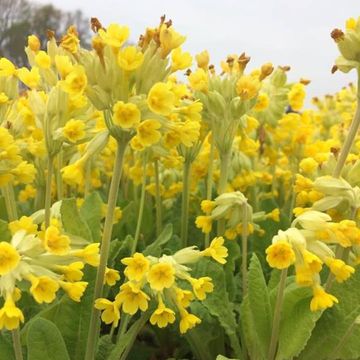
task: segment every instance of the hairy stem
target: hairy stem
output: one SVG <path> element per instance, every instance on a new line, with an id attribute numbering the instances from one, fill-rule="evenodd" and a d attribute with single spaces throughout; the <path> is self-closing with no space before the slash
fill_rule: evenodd
<path id="1" fill-rule="evenodd" d="M 110 246 L 113 225 L 114 215 L 117 200 L 119 185 L 121 177 L 124 157 L 125 149 L 126 151 L 127 142 L 119 142 L 118 140 L 115 162 L 114 163 L 113 173 L 108 198 L 107 210 L 103 232 L 100 254 L 100 262 L 97 271 L 94 293 L 94 301 L 102 296 L 104 282 L 104 278 L 108 257 Z M 90 320 L 85 360 L 93 360 L 95 357 L 95 352 L 97 340 L 99 336 L 100 327 L 99 318 L 99 311 L 93 307 Z"/>

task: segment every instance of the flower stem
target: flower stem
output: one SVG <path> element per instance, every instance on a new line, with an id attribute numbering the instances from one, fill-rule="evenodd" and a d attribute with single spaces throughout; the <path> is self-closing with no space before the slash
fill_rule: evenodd
<path id="1" fill-rule="evenodd" d="M 355 326 L 360 324 L 358 322 L 358 317 L 356 317 L 352 323 L 350 325 L 343 336 L 342 337 L 335 348 L 332 353 L 334 358 L 337 358 L 337 356 L 339 352 L 345 344 L 346 342 L 352 334 Z"/>
<path id="2" fill-rule="evenodd" d="M 91 188 L 91 163 L 89 159 L 88 159 L 85 165 L 85 176 L 84 193 L 84 197 L 85 197 L 90 194 L 89 193 Z"/>
<path id="3" fill-rule="evenodd" d="M 161 199 L 160 184 L 159 167 L 159 163 L 158 159 L 154 159 L 155 177 L 155 183 L 156 197 L 155 202 L 156 200 L 156 231 L 158 237 L 162 230 L 162 206 Z"/>
<path id="4" fill-rule="evenodd" d="M 243 298 L 246 296 L 247 292 L 248 284 L 247 263 L 248 240 L 248 225 L 247 206 L 247 202 L 244 202 L 242 211 L 242 262 L 241 266 L 242 272 L 242 282 L 243 294 Z"/>
<path id="5" fill-rule="evenodd" d="M 125 149 L 126 151 L 127 142 L 123 141 L 123 142 L 118 141 L 117 148 L 112 177 L 108 198 L 108 203 L 100 251 L 100 261 L 97 273 L 94 292 L 94 301 L 102 296 L 104 282 L 104 278 L 110 246 L 114 216 L 114 212 L 116 205 L 123 164 Z M 100 329 L 99 316 L 99 311 L 93 307 L 90 320 L 85 360 L 94 360 L 97 340 Z"/>
<path id="6" fill-rule="evenodd" d="M 56 172 L 55 176 L 56 176 L 57 197 L 58 200 L 62 200 L 63 196 L 63 184 L 61 172 L 61 169 L 63 165 L 63 152 L 64 151 L 60 150 L 57 156 L 57 161 Z"/>
<path id="7" fill-rule="evenodd" d="M 132 245 L 132 249 L 131 253 L 133 254 L 136 250 L 140 234 L 141 227 L 142 223 L 144 209 L 145 199 L 146 177 L 147 179 L 146 169 L 148 154 L 146 153 L 143 160 L 143 176 L 142 181 L 141 194 L 139 208 L 137 223 L 135 234 L 134 241 Z"/>
<path id="8" fill-rule="evenodd" d="M 10 222 L 15 220 L 18 218 L 14 190 L 11 184 L 6 184 L 2 189 L 2 193 L 4 197 L 5 203 L 6 208 L 8 216 L 8 219 Z"/>
<path id="9" fill-rule="evenodd" d="M 23 360 L 22 347 L 21 348 L 20 333 L 18 328 L 11 331 L 12 335 L 13 345 L 15 357 L 16 360 Z"/>
<path id="10" fill-rule="evenodd" d="M 230 150 L 229 152 L 223 153 L 220 156 L 220 176 L 218 190 L 218 195 L 219 195 L 223 194 L 226 190 L 227 183 L 228 179 L 228 172 L 229 162 L 231 154 Z M 225 219 L 219 219 L 217 225 L 217 235 L 220 236 L 224 235 L 225 231 Z"/>
<path id="11" fill-rule="evenodd" d="M 354 142 L 356 136 L 360 126 L 360 70 L 358 70 L 358 76 L 357 99 L 357 106 L 356 110 L 355 115 L 350 126 L 350 128 L 343 145 L 333 173 L 333 177 L 338 178 L 340 176 L 348 155 Z"/>
<path id="12" fill-rule="evenodd" d="M 213 165 L 215 153 L 215 147 L 214 138 L 212 134 L 211 135 L 210 152 L 209 157 L 209 161 L 207 178 L 206 187 L 206 200 L 211 200 L 212 196 L 213 178 Z M 206 249 L 209 245 L 210 233 L 206 233 L 205 236 L 204 243 Z"/>
<path id="13" fill-rule="evenodd" d="M 51 212 L 50 214 L 51 204 L 51 187 L 53 171 L 53 158 L 52 156 L 48 156 L 48 162 L 46 180 L 45 204 L 44 209 L 45 207 L 45 228 L 47 228 L 50 224 L 50 220 Z"/>
<path id="14" fill-rule="evenodd" d="M 183 186 L 182 197 L 181 220 L 181 242 L 183 247 L 187 247 L 188 229 L 189 204 L 190 183 L 191 167 L 191 161 L 185 160 L 183 168 Z"/>
<path id="15" fill-rule="evenodd" d="M 288 268 L 282 270 L 279 283 L 273 319 L 271 339 L 269 349 L 268 356 L 268 360 L 272 360 L 275 359 L 279 334 L 281 315 L 282 306 L 284 297 L 284 293 L 286 285 L 287 274 Z"/>

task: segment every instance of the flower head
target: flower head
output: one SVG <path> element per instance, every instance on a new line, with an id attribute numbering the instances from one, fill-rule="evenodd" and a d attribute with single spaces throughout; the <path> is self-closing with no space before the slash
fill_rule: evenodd
<path id="1" fill-rule="evenodd" d="M 169 263 L 163 262 L 152 265 L 147 275 L 147 279 L 149 283 L 151 288 L 158 291 L 162 291 L 165 288 L 170 288 L 174 284 L 175 278 L 175 268 Z"/>
<path id="2" fill-rule="evenodd" d="M 133 257 L 128 257 L 121 260 L 121 262 L 125 265 L 127 265 L 124 271 L 124 273 L 129 280 L 131 280 L 140 281 L 144 276 L 148 270 L 150 266 L 150 262 L 149 261 L 143 254 L 139 253 L 134 253 Z"/>
<path id="3" fill-rule="evenodd" d="M 203 256 L 207 256 L 211 257 L 215 260 L 221 264 L 225 264 L 226 262 L 225 258 L 228 256 L 228 250 L 224 245 L 223 247 L 224 242 L 224 238 L 222 237 L 215 237 L 212 241 L 209 247 L 203 251 L 202 252 Z"/>
<path id="4" fill-rule="evenodd" d="M 319 285 L 315 285 L 313 289 L 313 297 L 311 301 L 310 306 L 311 311 L 315 311 L 322 310 L 332 307 L 334 303 L 338 303 L 338 299 L 334 296 L 325 292 L 325 290 Z"/>
<path id="5" fill-rule="evenodd" d="M 18 264 L 20 260 L 20 256 L 16 249 L 10 244 L 6 242 L 0 242 L 0 276 L 4 275 L 14 269 Z"/>
<path id="6" fill-rule="evenodd" d="M 288 242 L 284 241 L 279 241 L 274 243 L 267 248 L 266 251 L 267 256 L 266 259 L 270 266 L 281 270 L 287 268 L 295 262 L 295 255 L 294 251 L 292 247 Z"/>

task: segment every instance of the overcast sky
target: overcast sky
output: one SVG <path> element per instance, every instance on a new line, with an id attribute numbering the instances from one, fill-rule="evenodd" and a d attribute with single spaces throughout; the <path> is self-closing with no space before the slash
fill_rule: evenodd
<path id="1" fill-rule="evenodd" d="M 330 36 L 331 30 L 336 27 L 343 29 L 346 18 L 360 16 L 360 0 L 191 0 L 78 0 L 37 0 L 41 3 L 51 3 L 66 10 L 81 9 L 86 16 L 98 18 L 105 27 L 112 22 L 128 25 L 131 31 L 131 40 L 136 41 L 147 26 L 158 25 L 159 17 L 164 14 L 173 21 L 176 30 L 188 37 L 183 47 L 194 55 L 207 48 L 211 56 L 211 61 L 219 69 L 219 62 L 229 54 L 245 52 L 251 56 L 250 69 L 269 61 L 276 65 L 290 65 L 292 69 L 289 76 L 293 82 L 303 77 L 313 80 L 308 87 L 308 98 L 335 92 L 356 78 L 355 71 L 345 75 L 338 72 L 332 76 L 330 70 L 338 53 L 336 46 Z"/>

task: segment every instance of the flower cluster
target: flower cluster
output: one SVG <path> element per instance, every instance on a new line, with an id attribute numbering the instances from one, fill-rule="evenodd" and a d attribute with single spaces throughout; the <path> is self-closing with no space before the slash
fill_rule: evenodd
<path id="1" fill-rule="evenodd" d="M 158 258 L 151 256 L 145 256 L 141 253 L 136 253 L 130 257 L 124 258 L 120 261 L 126 266 L 124 272 L 127 281 L 123 283 L 113 301 L 103 298 L 96 299 L 95 307 L 102 311 L 101 319 L 107 324 L 117 327 L 121 312 L 132 315 L 140 311 L 147 311 L 152 300 L 157 303 L 157 307 L 150 317 L 150 323 L 162 328 L 175 322 L 177 312 L 180 316 L 179 327 L 182 334 L 201 322 L 200 318 L 190 313 L 188 309 L 193 300 L 203 301 L 214 289 L 211 277 L 207 276 L 198 278 L 194 278 L 190 275 L 191 265 L 196 263 L 203 257 L 210 257 L 221 264 L 225 264 L 228 251 L 224 244 L 224 240 L 221 236 L 213 239 L 209 247 L 202 251 L 189 247 L 178 251 L 173 255 L 163 255 Z"/>

